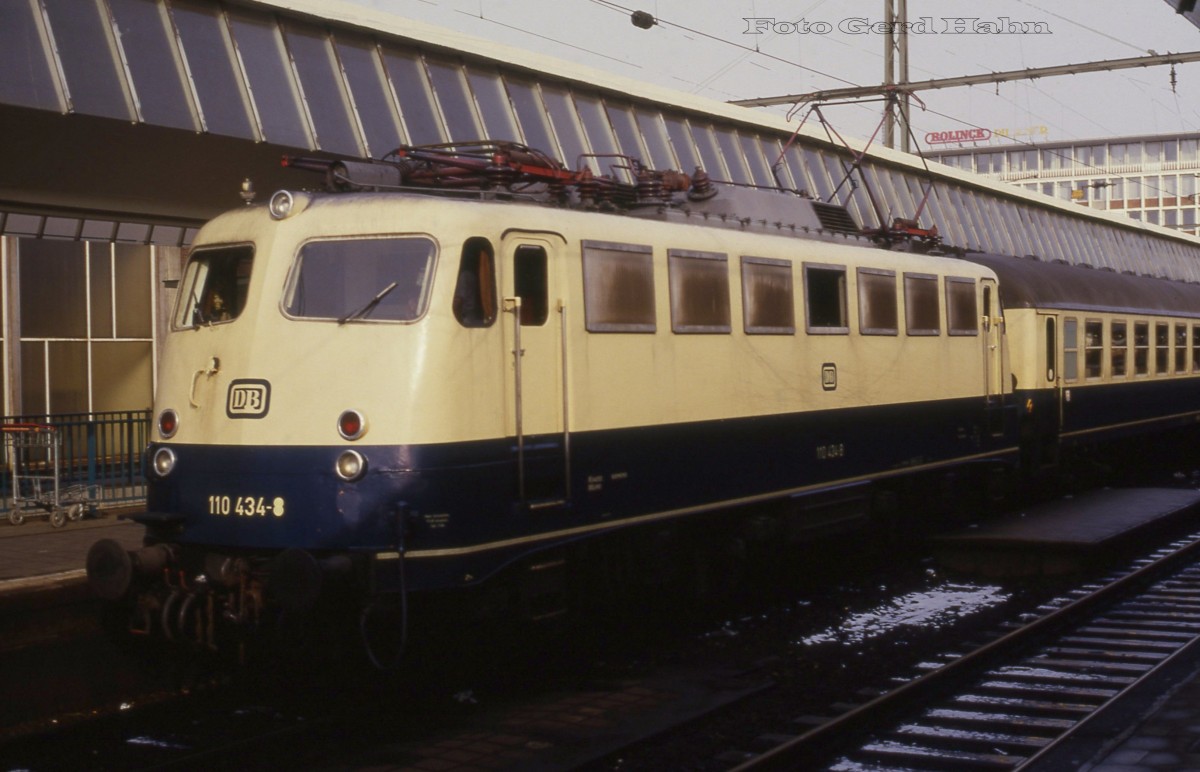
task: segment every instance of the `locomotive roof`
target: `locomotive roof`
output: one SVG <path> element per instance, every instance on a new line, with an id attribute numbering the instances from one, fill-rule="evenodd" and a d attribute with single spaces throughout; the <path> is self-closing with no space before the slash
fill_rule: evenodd
<path id="1" fill-rule="evenodd" d="M 1104 312 L 1178 315 L 1194 317 L 1200 316 L 1200 284 L 1179 281 L 1056 262 L 1047 262 L 1031 257 L 1021 258 L 968 252 L 964 259 L 991 268 L 999 276 L 1002 299 L 1006 307 L 1061 309 Z"/>

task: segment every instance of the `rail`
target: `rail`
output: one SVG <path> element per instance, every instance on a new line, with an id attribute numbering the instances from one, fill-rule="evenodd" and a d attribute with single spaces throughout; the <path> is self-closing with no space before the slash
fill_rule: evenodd
<path id="1" fill-rule="evenodd" d="M 1114 731 L 1127 714 L 1130 704 L 1149 700 L 1194 667 L 1194 653 L 1200 645 L 1200 614 L 1186 616 L 1176 609 L 1164 612 L 1171 616 L 1171 643 L 1155 642 L 1154 663 L 1131 665 L 1127 646 L 1114 654 L 1101 651 L 1073 652 L 1070 647 L 1099 633 L 1132 641 L 1152 637 L 1136 625 L 1159 618 L 1143 610 L 1125 611 L 1117 603 L 1135 604 L 1144 592 L 1200 594 L 1200 571 L 1195 566 L 1200 553 L 1200 534 L 1193 534 L 1128 573 L 970 653 L 737 766 L 735 772 L 786 769 L 869 768 L 873 762 L 891 769 L 910 769 L 930 762 L 939 769 L 957 759 L 964 767 L 1038 771 L 1070 768 L 1067 760 L 1080 757 L 1080 744 Z M 1002 681 L 1008 671 L 1017 672 L 1024 689 L 1051 695 L 1055 710 L 1079 709 L 1082 717 L 1045 719 L 1044 702 L 1035 718 L 1027 718 L 1023 732 L 1036 724 L 1042 734 L 1027 752 L 1014 749 L 969 754 L 950 749 L 927 753 L 915 735 L 925 731 L 951 736 L 950 729 L 909 725 L 909 734 L 887 734 L 905 717 L 932 724 L 956 711 L 934 706 L 962 702 L 948 700 L 978 678 Z M 1012 707 L 1006 715 L 997 714 L 982 729 L 994 731 L 983 740 L 993 748 L 1020 734 L 1015 729 L 1004 735 L 1006 723 L 1020 721 L 1020 708 Z M 1085 683 L 1099 703 L 1085 706 L 1082 689 L 1069 698 L 1064 684 Z M 857 766 L 849 758 L 859 755 L 880 757 Z M 1163 591 L 1161 583 L 1169 578 L 1179 585 Z M 1037 676 L 1048 673 L 1040 687 Z"/>
<path id="2" fill-rule="evenodd" d="M 151 414 L 150 410 L 27 416 L 6 416 L 1 419 L 4 424 L 36 423 L 54 427 L 61 438 L 59 465 L 60 484 L 64 486 L 84 486 L 93 493 L 93 503 L 99 506 L 136 503 L 144 500 L 146 492 L 141 456 L 149 437 Z M 10 511 L 13 499 L 13 462 L 6 449 L 0 449 L 0 512 Z M 49 457 L 43 459 L 33 458 L 33 463 L 50 464 Z"/>

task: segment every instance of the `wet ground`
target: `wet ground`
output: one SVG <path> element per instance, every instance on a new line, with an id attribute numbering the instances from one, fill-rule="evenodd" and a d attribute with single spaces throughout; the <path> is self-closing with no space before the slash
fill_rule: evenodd
<path id="1" fill-rule="evenodd" d="M 773 682 L 772 689 L 685 727 L 590 763 L 589 770 L 726 769 L 731 765 L 715 760 L 732 748 L 749 748 L 760 733 L 786 731 L 791 721 L 805 715 L 822 715 L 866 689 L 884 689 L 915 673 L 920 663 L 997 635 L 998 626 L 1062 592 L 1073 579 L 1012 582 L 976 581 L 944 571 L 916 540 L 904 544 L 855 534 L 806 545 L 751 578 L 721 604 L 688 604 L 666 594 L 636 593 L 619 608 L 577 614 L 565 624 L 543 627 L 458 625 L 443 618 L 446 638 L 414 644 L 405 669 L 393 676 L 352 673 L 325 658 L 322 667 L 302 672 L 263 662 L 236 675 L 237 688 L 200 689 L 187 700 L 144 708 L 136 702 L 71 739 L 81 747 L 64 748 L 56 735 L 20 743 L 16 757 L 0 747 L 0 769 L 77 769 L 81 758 L 95 769 L 136 768 L 147 755 L 181 746 L 218 749 L 265 733 L 276 741 L 251 740 L 238 754 L 240 768 L 351 769 L 367 766 L 371 748 L 401 754 L 406 746 L 478 721 L 486 712 L 520 704 L 539 694 L 594 691 L 601 686 L 665 671 L 734 672 Z M 1193 485 L 1193 466 L 1150 459 L 1145 469 L 1127 478 L 1138 485 Z M 205 675 L 180 673 L 180 679 L 204 684 Z"/>

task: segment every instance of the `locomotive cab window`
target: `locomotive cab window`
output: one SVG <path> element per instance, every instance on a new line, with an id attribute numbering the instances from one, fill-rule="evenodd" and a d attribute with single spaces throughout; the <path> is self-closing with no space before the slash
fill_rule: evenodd
<path id="1" fill-rule="evenodd" d="M 845 334 L 849 332 L 846 295 L 846 271 L 845 267 L 810 264 L 805 264 L 804 268 L 807 323 L 807 332 L 818 334 Z"/>
<path id="2" fill-rule="evenodd" d="M 416 320 L 424 313 L 431 280 L 436 249 L 433 241 L 423 236 L 312 241 L 303 245 L 292 269 L 284 300 L 284 312 L 292 318 L 332 320 L 342 323 L 354 321 L 381 321 L 404 322 Z"/>
<path id="3" fill-rule="evenodd" d="M 174 328 L 181 329 L 231 321 L 240 315 L 245 305 L 254 254 L 253 246 L 242 245 L 199 249 L 194 252 L 185 270 L 174 320 Z"/>
<path id="4" fill-rule="evenodd" d="M 494 252 L 488 239 L 474 236 L 464 243 L 453 301 L 453 310 L 456 318 L 464 327 L 488 327 L 495 321 L 497 307 L 495 285 Z"/>
<path id="5" fill-rule="evenodd" d="M 857 274 L 860 327 L 860 333 L 864 335 L 898 335 L 898 299 L 896 285 L 896 275 L 894 271 L 866 268 L 859 268 Z"/>
<path id="6" fill-rule="evenodd" d="M 585 319 L 586 329 L 590 332 L 656 332 L 656 321 L 652 252 L 649 246 L 587 241 L 582 243 Z"/>
<path id="7" fill-rule="evenodd" d="M 948 334 L 954 336 L 974 336 L 979 334 L 979 320 L 975 280 L 961 277 L 946 277 L 946 292 L 947 324 Z"/>
<path id="8" fill-rule="evenodd" d="M 677 333 L 729 333 L 731 329 L 729 282 L 727 258 L 724 254 L 678 250 L 668 250 L 672 325 L 672 330 Z"/>
<path id="9" fill-rule="evenodd" d="M 938 295 L 938 281 L 935 275 L 911 273 L 905 273 L 904 278 L 905 310 L 906 318 L 906 331 L 908 335 L 921 336 L 935 336 L 940 334 L 940 313 Z"/>
<path id="10" fill-rule="evenodd" d="M 754 257 L 742 257 L 742 284 L 745 333 L 751 334 L 795 334 L 795 318 L 792 267 L 789 261 Z"/>

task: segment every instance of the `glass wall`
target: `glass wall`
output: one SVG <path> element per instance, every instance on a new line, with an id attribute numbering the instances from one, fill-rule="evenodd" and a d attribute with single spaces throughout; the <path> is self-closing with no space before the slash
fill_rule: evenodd
<path id="1" fill-rule="evenodd" d="M 148 409 L 152 404 L 154 380 L 155 330 L 153 247 L 95 242 L 42 239 L 11 240 L 17 247 L 5 253 L 6 261 L 16 261 L 19 285 L 3 295 L 5 302 L 17 305 L 20 383 L 11 398 L 13 412 L 30 415 Z"/>
<path id="2" fill-rule="evenodd" d="M 1118 227 L 1002 196 L 964 181 L 938 180 L 926 200 L 927 174 L 918 163 L 871 161 L 857 168 L 848 150 L 804 135 L 779 158 L 788 133 L 754 117 L 674 107 L 497 61 L 481 61 L 469 52 L 428 51 L 419 43 L 246 5 L 218 4 L 201 0 L 116 0 L 78 5 L 72 0 L 11 3 L 0 25 L 0 72 L 23 74 L 20 79 L 0 79 L 0 102 L 39 109 L 82 113 L 353 157 L 381 157 L 400 145 L 493 139 L 522 142 L 573 168 L 584 165 L 601 174 L 612 172 L 614 163 L 585 160 L 594 155 L 628 154 L 657 169 L 704 170 L 711 178 L 744 185 L 775 185 L 771 165 L 779 159 L 779 183 L 845 206 L 858 223 L 871 228 L 892 217 L 920 217 L 922 226 L 937 226 L 950 247 L 1028 254 L 1118 268 L 1132 261 L 1144 271 L 1200 281 L 1200 249 L 1138 230 L 1123 231 L 1123 246 L 1108 235 Z M 63 290 L 81 298 L 86 319 L 32 320 L 46 329 L 21 335 L 22 392 L 48 409 L 71 400 L 93 406 L 118 399 L 95 387 L 100 373 L 146 359 L 144 340 L 110 301 L 112 319 L 105 323 L 100 284 L 132 270 L 125 247 L 85 245 L 88 240 L 159 242 L 157 235 L 121 233 L 129 224 L 0 214 L 0 234 L 71 239 L 75 252 L 60 245 L 30 247 L 50 255 L 30 271 L 65 271 Z M 1200 137 L 1186 136 L 948 151 L 947 163 L 1035 188 L 1090 209 L 1118 209 L 1135 218 L 1196 231 Z M 22 286 L 22 312 L 42 302 Z M 84 397 L 59 396 L 58 383 L 72 383 Z M 97 251 L 108 250 L 107 272 Z"/>

